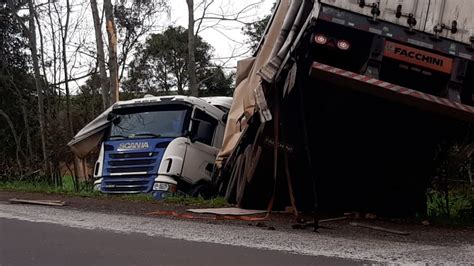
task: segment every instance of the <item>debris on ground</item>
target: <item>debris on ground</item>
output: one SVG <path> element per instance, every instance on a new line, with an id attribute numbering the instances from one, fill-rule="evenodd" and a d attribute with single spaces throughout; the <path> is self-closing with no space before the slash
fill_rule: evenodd
<path id="1" fill-rule="evenodd" d="M 262 222 L 259 222 L 255 225 L 258 227 L 267 227 L 267 225 L 266 224 Z"/>
<path id="2" fill-rule="evenodd" d="M 361 216 L 360 212 L 347 212 L 343 214 L 345 215 L 344 216 L 352 218 L 360 218 Z"/>
<path id="3" fill-rule="evenodd" d="M 261 221 L 269 219 L 267 216 L 262 217 L 260 216 L 236 214 L 236 213 L 229 215 L 220 214 L 213 212 L 207 212 L 207 211 L 191 213 L 185 213 L 179 212 L 172 210 L 157 210 L 159 211 L 150 212 L 145 215 L 154 216 L 168 216 L 178 218 L 188 219 L 203 220 L 230 220 L 253 221 Z M 258 214 L 262 213 L 259 210 Z M 210 208 L 205 210 L 211 210 Z M 199 209 L 194 209 L 197 210 Z"/>
<path id="4" fill-rule="evenodd" d="M 213 208 L 193 209 L 187 209 L 186 211 L 188 212 L 200 214 L 206 214 L 225 215 L 229 215 L 238 216 L 249 215 L 264 214 L 268 211 L 262 210 L 253 210 L 243 209 L 234 207 L 232 208 Z"/>
<path id="5" fill-rule="evenodd" d="M 348 217 L 338 217 L 334 218 L 322 219 L 318 221 L 319 223 L 330 222 L 344 220 L 348 219 Z"/>
<path id="6" fill-rule="evenodd" d="M 343 220 L 341 216 L 337 218 L 333 218 L 321 220 L 316 220 L 313 222 L 306 222 L 303 220 L 298 220 L 298 223 L 292 225 L 292 229 L 300 229 L 313 228 L 314 233 L 315 232 L 318 232 L 319 229 L 327 229 L 332 230 L 332 228 L 320 225 L 320 222 L 326 222 L 342 220 Z M 346 218 L 347 217 L 343 217 L 345 220 Z"/>
<path id="7" fill-rule="evenodd" d="M 372 213 L 366 213 L 365 218 L 366 219 L 371 219 L 372 220 L 377 218 L 377 215 Z"/>
<path id="8" fill-rule="evenodd" d="M 345 220 L 349 218 L 350 217 L 343 216 L 345 217 L 339 217 L 324 219 L 317 220 L 316 222 L 308 222 L 306 221 L 302 218 L 297 219 L 297 224 L 292 224 L 292 229 L 305 229 L 309 227 L 314 229 L 315 232 L 319 229 L 327 229 L 332 230 L 332 228 L 319 225 L 322 223 L 338 221 Z"/>
<path id="9" fill-rule="evenodd" d="M 377 226 L 373 226 L 368 224 L 352 222 L 350 224 L 351 226 L 367 228 L 370 229 L 384 232 L 389 233 L 401 235 L 409 235 L 409 233 L 404 231 L 395 230 L 381 227 Z"/>
<path id="10" fill-rule="evenodd" d="M 37 205 L 56 206 L 62 206 L 66 205 L 66 202 L 58 200 L 33 200 L 21 199 L 11 198 L 13 199 L 9 199 L 9 202 L 13 204 L 32 204 Z"/>
<path id="11" fill-rule="evenodd" d="M 290 214 L 295 212 L 295 211 L 294 207 L 290 206 L 286 206 L 284 211 L 281 213 L 288 213 Z"/>

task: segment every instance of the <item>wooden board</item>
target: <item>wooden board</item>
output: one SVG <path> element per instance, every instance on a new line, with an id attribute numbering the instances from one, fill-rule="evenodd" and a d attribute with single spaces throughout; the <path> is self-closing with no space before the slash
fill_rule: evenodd
<path id="1" fill-rule="evenodd" d="M 9 202 L 13 204 L 32 204 L 37 205 L 56 206 L 62 206 L 66 205 L 66 202 L 58 200 L 35 200 L 19 199 L 14 198 L 9 200 Z"/>
<path id="2" fill-rule="evenodd" d="M 233 207 L 235 208 L 216 208 L 196 209 L 187 209 L 188 213 L 189 212 L 201 214 L 210 214 L 221 215 L 240 216 L 251 215 L 262 214 L 266 213 L 266 210 L 250 210 L 238 208 Z"/>

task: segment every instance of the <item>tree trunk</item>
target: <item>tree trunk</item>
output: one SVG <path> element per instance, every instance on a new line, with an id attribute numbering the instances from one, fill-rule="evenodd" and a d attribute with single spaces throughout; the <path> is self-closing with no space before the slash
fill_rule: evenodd
<path id="1" fill-rule="evenodd" d="M 50 167 L 46 145 L 45 130 L 45 124 L 44 105 L 43 92 L 41 88 L 39 79 L 40 79 L 39 63 L 38 62 L 37 52 L 36 33 L 34 17 L 35 10 L 34 9 L 33 0 L 28 0 L 29 14 L 29 44 L 32 56 L 34 75 L 35 86 L 37 94 L 38 100 L 38 112 L 39 126 L 41 141 L 42 152 L 43 154 L 44 171 L 46 175 L 50 175 Z"/>
<path id="2" fill-rule="evenodd" d="M 40 44 L 41 66 L 43 73 L 43 79 L 45 100 L 44 104 L 45 106 L 44 116 L 45 120 L 50 117 L 48 110 L 50 110 L 51 103 L 49 99 L 50 93 L 48 88 L 49 84 L 46 73 L 46 67 L 44 57 L 45 52 L 44 51 L 44 38 L 37 12 L 34 12 L 35 18 L 38 29 Z M 25 104 L 23 98 L 21 101 L 22 106 L 21 107 L 24 114 L 23 116 L 27 136 L 27 141 L 28 151 L 30 154 L 28 161 L 28 165 L 31 166 L 31 159 L 33 155 L 32 151 L 32 147 L 29 127 Z M 51 165 L 47 166 L 51 169 Z"/>
<path id="3" fill-rule="evenodd" d="M 19 154 L 20 150 L 20 144 L 18 135 L 10 118 L 4 111 L 0 109 L 0 115 L 4 117 L 11 130 L 16 146 L 16 159 L 18 166 L 20 175 L 20 179 L 22 179 L 23 175 L 23 167 L 20 158 Z"/>
<path id="4" fill-rule="evenodd" d="M 27 152 L 28 156 L 27 161 L 27 166 L 32 166 L 33 156 L 33 152 L 32 145 L 31 136 L 28 118 L 27 110 L 23 99 L 21 99 L 20 103 L 21 105 L 23 121 L 24 121 L 25 130 L 27 146 Z"/>
<path id="5" fill-rule="evenodd" d="M 103 104 L 103 110 L 107 109 L 110 106 L 109 101 L 109 89 L 105 62 L 104 45 L 102 37 L 102 33 L 100 20 L 97 5 L 97 0 L 90 0 L 94 25 L 96 42 L 97 56 L 97 61 L 99 68 L 100 79 L 102 100 Z"/>
<path id="6" fill-rule="evenodd" d="M 10 83 L 13 88 L 15 92 L 14 93 L 18 96 L 19 102 L 22 112 L 22 116 L 24 124 L 26 137 L 27 149 L 27 166 L 31 166 L 33 159 L 34 154 L 33 151 L 31 137 L 31 132 L 29 124 L 28 115 L 28 114 L 25 101 L 22 94 L 20 90 L 13 80 L 12 75 L 8 72 L 10 76 Z"/>
<path id="7" fill-rule="evenodd" d="M 70 106 L 70 95 L 68 71 L 67 66 L 67 44 L 66 46 L 69 23 L 70 13 L 70 4 L 69 0 L 66 0 L 66 21 L 64 26 L 61 30 L 62 42 L 62 58 L 63 62 L 64 78 L 66 94 L 66 105 L 67 121 L 69 129 L 69 137 L 73 138 L 74 132 L 74 131 L 73 127 Z"/>
<path id="8" fill-rule="evenodd" d="M 104 0 L 104 8 L 106 19 L 106 28 L 108 37 L 109 45 L 108 50 L 109 48 L 109 61 L 110 83 L 110 94 L 111 100 L 110 104 L 116 103 L 119 99 L 118 69 L 117 54 L 117 36 L 115 24 L 114 19 L 113 6 L 110 0 Z"/>
<path id="9" fill-rule="evenodd" d="M 35 16 L 36 24 L 38 25 L 38 29 L 40 44 L 41 61 L 41 65 L 43 73 L 43 77 L 45 88 L 44 86 L 45 90 L 47 88 L 49 83 L 47 79 L 45 67 L 44 52 L 44 40 L 42 31 L 40 23 L 38 16 L 38 15 L 35 11 Z M 47 92 L 49 90 L 46 90 L 46 94 Z"/>
<path id="10" fill-rule="evenodd" d="M 51 37 L 53 52 L 52 58 L 53 64 L 53 69 L 52 73 L 53 79 L 53 84 L 57 84 L 57 64 L 58 58 L 56 50 L 56 44 L 57 46 L 56 37 L 56 30 L 53 22 L 51 5 L 53 0 L 48 0 L 48 11 L 49 21 L 51 29 Z M 57 94 L 58 98 L 53 108 L 54 112 L 52 110 L 51 113 L 59 113 L 60 105 L 60 91 L 58 88 Z M 56 86 L 52 86 L 51 91 L 52 89 L 52 94 L 55 95 L 56 91 Z M 55 5 L 54 2 L 53 5 Z"/>
<path id="11" fill-rule="evenodd" d="M 188 62 L 187 66 L 189 78 L 189 88 L 191 96 L 199 96 L 199 92 L 198 88 L 196 72 L 195 53 L 195 46 L 194 23 L 195 23 L 194 16 L 194 0 L 186 0 L 188 7 Z"/>

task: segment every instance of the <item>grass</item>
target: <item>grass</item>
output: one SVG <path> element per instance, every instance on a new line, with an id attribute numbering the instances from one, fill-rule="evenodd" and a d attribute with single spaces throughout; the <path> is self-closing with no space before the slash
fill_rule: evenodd
<path id="1" fill-rule="evenodd" d="M 63 176 L 63 184 L 61 188 L 44 182 L 22 181 L 12 181 L 0 182 L 0 191 L 22 192 L 51 194 L 92 198 L 105 198 L 105 197 L 134 202 L 159 202 L 150 195 L 152 194 L 135 194 L 113 195 L 113 197 L 93 190 L 89 183 L 80 183 L 80 191 L 75 191 L 72 180 L 70 176 Z M 178 195 L 172 196 L 161 201 L 168 204 L 186 206 L 213 207 L 221 207 L 230 206 L 223 197 L 219 197 L 206 200 L 202 198 L 195 198 L 183 195 Z"/>
<path id="2" fill-rule="evenodd" d="M 63 181 L 63 186 L 59 187 L 43 182 L 12 181 L 8 181 L 6 182 L 0 182 L 0 190 L 3 191 L 26 192 L 40 193 L 51 194 L 56 194 L 76 196 L 85 197 L 99 197 L 103 196 L 100 192 L 96 192 L 91 189 L 87 189 L 84 184 L 81 185 L 81 189 L 79 191 L 75 191 L 72 184 L 72 181 L 69 183 Z"/>
<path id="3" fill-rule="evenodd" d="M 207 207 L 211 208 L 224 207 L 232 206 L 222 197 L 213 198 L 209 199 L 205 199 L 201 197 L 196 198 L 187 196 L 177 195 L 175 196 L 171 196 L 163 200 L 167 203 L 179 205 L 190 206 Z"/>
<path id="4" fill-rule="evenodd" d="M 474 225 L 474 193 L 470 190 L 462 190 L 458 189 L 454 190 L 449 193 L 449 202 L 450 212 L 448 216 L 446 209 L 445 199 L 442 193 L 435 191 L 430 192 L 427 200 L 428 214 L 429 219 L 434 222 L 439 224 L 458 225 Z M 71 176 L 63 176 L 63 186 L 59 187 L 43 182 L 21 181 L 12 181 L 0 182 L 0 191 L 27 192 L 31 192 L 91 198 L 104 198 L 109 196 L 93 190 L 91 186 L 85 183 L 80 183 L 80 191 L 75 191 Z M 173 205 L 186 206 L 207 207 L 212 208 L 232 206 L 222 197 L 207 199 L 201 197 L 195 198 L 183 195 L 174 195 L 163 200 L 162 202 Z M 111 198 L 133 202 L 158 202 L 149 194 L 127 194 L 123 195 L 115 195 Z"/>
<path id="5" fill-rule="evenodd" d="M 427 203 L 429 219 L 442 224 L 461 225 L 474 225 L 474 194 L 470 186 L 465 187 L 467 188 L 459 188 L 450 190 L 448 197 L 449 205 L 449 213 L 447 209 L 445 195 L 438 191 L 429 191 Z"/>

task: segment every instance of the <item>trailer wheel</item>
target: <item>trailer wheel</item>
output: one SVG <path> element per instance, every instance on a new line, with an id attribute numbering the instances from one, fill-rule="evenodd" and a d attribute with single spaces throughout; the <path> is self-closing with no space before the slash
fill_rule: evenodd
<path id="1" fill-rule="evenodd" d="M 237 187 L 240 171 L 240 170 L 242 163 L 242 155 L 239 155 L 235 161 L 231 172 L 226 191 L 225 197 L 228 202 L 232 204 L 237 203 L 236 195 Z"/>

